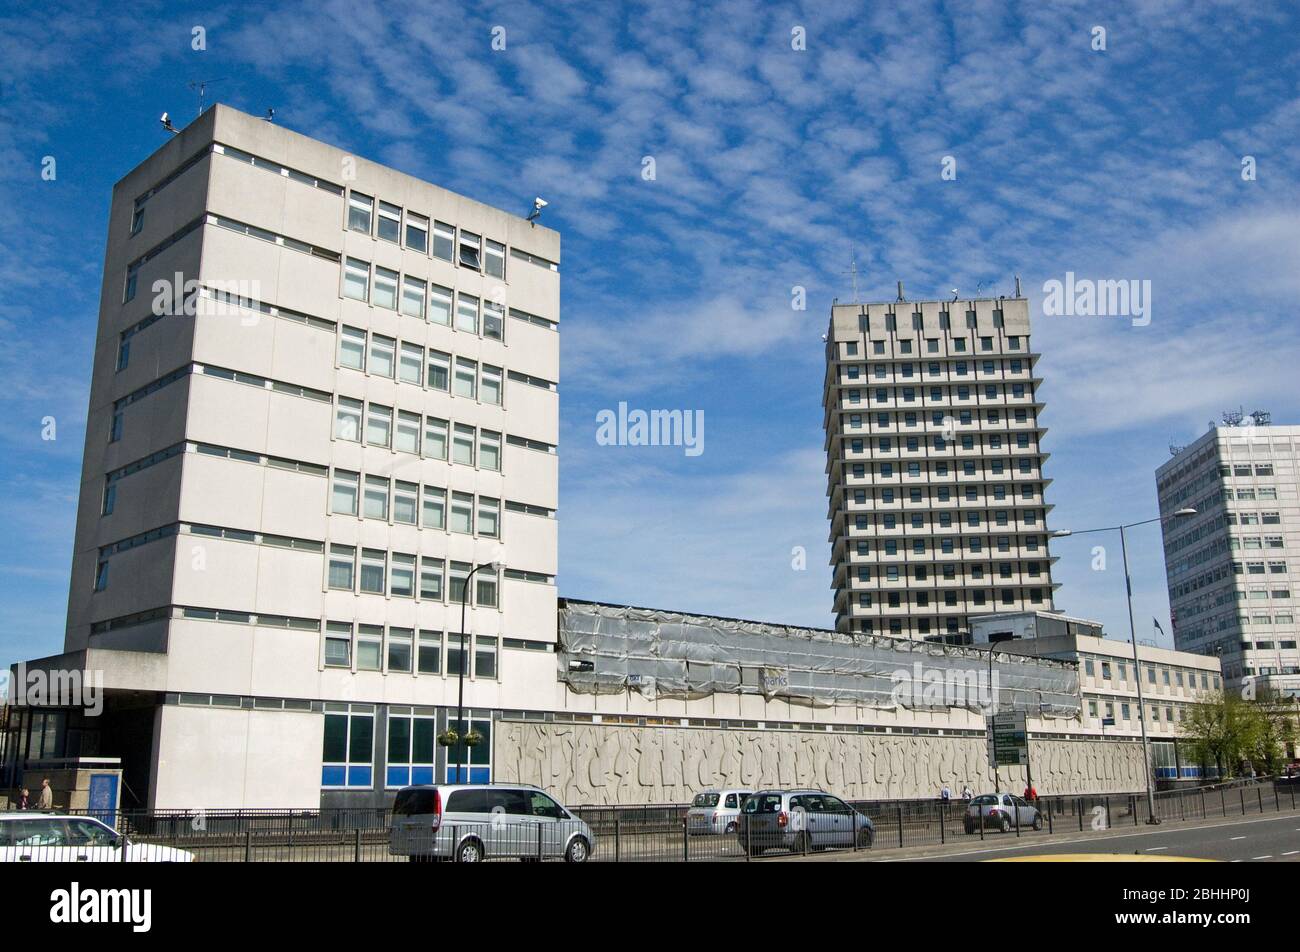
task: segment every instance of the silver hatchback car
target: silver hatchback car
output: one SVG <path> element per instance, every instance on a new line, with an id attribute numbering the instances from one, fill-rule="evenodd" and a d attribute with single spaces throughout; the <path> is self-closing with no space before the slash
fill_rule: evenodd
<path id="1" fill-rule="evenodd" d="M 964 829 L 967 834 L 973 834 L 979 830 L 1009 832 L 1014 829 L 1027 830 L 1042 830 L 1043 820 L 1038 809 L 1020 797 L 1005 793 L 978 795 L 967 806 L 964 821 Z"/>
<path id="2" fill-rule="evenodd" d="M 829 848 L 870 848 L 874 840 L 874 826 L 871 820 L 841 799 L 823 791 L 809 789 L 757 791 L 746 800 L 741 810 L 737 835 L 742 849 L 758 856 L 767 849 L 778 848 L 799 852 L 820 851 Z"/>
<path id="3" fill-rule="evenodd" d="M 393 806 L 390 835 L 390 855 L 404 855 L 413 860 L 450 860 L 472 862 L 502 858 L 528 860 L 563 859 L 577 864 L 589 860 L 596 843 L 590 827 L 539 788 L 527 785 L 503 784 L 475 785 L 437 784 L 405 787 L 398 792 Z"/>

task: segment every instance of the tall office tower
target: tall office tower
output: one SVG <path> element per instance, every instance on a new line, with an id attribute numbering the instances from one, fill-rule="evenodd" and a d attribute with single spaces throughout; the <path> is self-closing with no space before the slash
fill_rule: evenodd
<path id="1" fill-rule="evenodd" d="M 971 614 L 1053 608 L 1053 587 L 1047 538 L 1044 463 L 1038 400 L 1027 301 L 1022 298 L 833 305 L 827 341 L 824 395 L 830 529 L 836 626 L 839 631 L 961 643 L 968 641 Z"/>
<path id="2" fill-rule="evenodd" d="M 1180 650 L 1219 655 L 1229 687 L 1237 690 L 1246 679 L 1291 695 L 1300 694 L 1300 655 L 1293 593 L 1300 582 L 1296 553 L 1300 551 L 1300 426 L 1270 426 L 1267 412 L 1225 414 L 1223 425 L 1215 425 L 1189 445 L 1171 448 L 1174 457 L 1156 470 L 1174 640 Z M 1174 520 L 1173 512 L 1190 506 L 1198 514 Z"/>
<path id="3" fill-rule="evenodd" d="M 381 803 L 393 785 L 445 777 L 456 765 L 434 739 L 457 711 L 459 668 L 465 666 L 465 708 L 484 741 L 467 756 L 474 779 L 487 779 L 492 711 L 501 705 L 501 675 L 554 685 L 553 656 L 513 650 L 554 644 L 556 631 L 559 237 L 556 232 L 219 104 L 203 114 L 115 185 L 111 208 L 77 524 L 63 665 L 104 672 L 106 711 L 96 718 L 65 711 L 69 746 L 123 757 L 129 790 L 146 806 L 318 806 L 324 803 Z M 462 592 L 475 568 L 467 599 L 468 644 L 460 642 Z"/>

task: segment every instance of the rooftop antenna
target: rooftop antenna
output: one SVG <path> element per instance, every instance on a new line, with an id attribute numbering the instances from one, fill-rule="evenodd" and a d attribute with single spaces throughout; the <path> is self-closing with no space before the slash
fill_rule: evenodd
<path id="1" fill-rule="evenodd" d="M 1019 275 L 1016 275 L 1014 279 L 1014 284 L 1015 290 L 1014 297 L 1018 299 L 1022 297 L 1021 279 Z"/>
<path id="2" fill-rule="evenodd" d="M 853 290 L 853 303 L 860 303 L 860 298 L 858 284 L 858 270 L 856 262 L 856 250 L 854 248 L 850 269 L 841 274 L 852 274 Z"/>
<path id="3" fill-rule="evenodd" d="M 201 116 L 204 110 L 204 105 L 206 97 L 206 90 L 207 86 L 220 81 L 225 78 L 207 79 L 209 80 L 190 81 L 187 86 L 197 92 L 198 110 L 197 115 Z"/>
<path id="4" fill-rule="evenodd" d="M 904 294 L 903 280 L 898 280 L 897 285 L 897 302 L 902 303 L 906 301 Z"/>

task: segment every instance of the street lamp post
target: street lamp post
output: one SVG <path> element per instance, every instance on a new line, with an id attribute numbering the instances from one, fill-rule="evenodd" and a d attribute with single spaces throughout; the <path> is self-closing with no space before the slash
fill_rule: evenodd
<path id="1" fill-rule="evenodd" d="M 1126 529 L 1162 521 L 1162 516 L 1129 524 L 1076 531 L 1066 529 L 1053 532 L 1053 537 L 1063 537 L 1078 534 L 1119 530 L 1126 587 L 1126 595 L 1137 687 L 1138 709 L 1143 751 L 1143 757 L 1148 807 L 1148 824 L 1156 824 L 1160 822 L 1156 814 L 1149 742 L 1146 725 L 1146 714 L 1142 683 L 1142 668 L 1139 656 L 1133 615 L 1132 588 L 1126 549 Z M 1173 516 L 1178 518 L 1196 515 L 1197 509 L 1188 507 L 1176 511 Z"/>
<path id="2" fill-rule="evenodd" d="M 466 578 L 461 598 L 460 657 L 458 668 L 458 695 L 457 722 L 458 728 L 456 746 L 456 770 L 455 783 L 465 783 L 463 759 L 465 748 L 465 736 L 468 732 L 463 713 L 463 687 L 465 670 L 469 662 L 471 646 L 467 643 L 466 624 L 466 608 L 474 574 L 480 569 L 489 568 L 499 576 L 502 563 L 498 560 L 474 566 Z"/>

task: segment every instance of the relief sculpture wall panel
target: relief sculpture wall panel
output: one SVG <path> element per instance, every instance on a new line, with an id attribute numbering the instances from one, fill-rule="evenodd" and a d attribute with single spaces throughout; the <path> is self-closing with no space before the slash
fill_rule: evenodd
<path id="1" fill-rule="evenodd" d="M 978 793 L 993 789 L 985 742 L 981 737 L 733 730 L 502 721 L 497 724 L 493 756 L 494 776 L 497 781 L 530 783 L 545 788 L 572 806 L 687 802 L 700 789 L 725 786 L 810 786 L 826 789 L 852 799 L 934 798 L 946 782 L 956 796 L 967 783 Z M 1030 753 L 1036 789 L 1043 795 L 1128 792 L 1141 789 L 1144 782 L 1140 744 L 1130 742 L 1038 739 L 1031 741 Z M 1002 789 L 1020 793 L 1025 783 L 1025 768 L 1003 768 L 999 772 Z"/>

